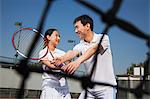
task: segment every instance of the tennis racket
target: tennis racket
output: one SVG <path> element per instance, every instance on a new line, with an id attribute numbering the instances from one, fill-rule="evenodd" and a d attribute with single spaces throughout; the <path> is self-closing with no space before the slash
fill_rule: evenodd
<path id="1" fill-rule="evenodd" d="M 12 42 L 13 46 L 18 54 L 22 56 L 24 58 L 28 58 L 32 60 L 40 60 L 45 57 L 48 52 L 48 48 L 46 46 L 47 50 L 46 48 L 47 52 L 46 50 L 44 54 L 43 52 L 43 55 L 39 57 L 39 53 L 44 47 L 44 36 L 35 29 L 31 28 L 22 28 L 20 29 L 16 31 L 15 31 L 12 37 Z M 30 57 L 27 57 L 27 55 L 29 51 L 29 46 L 30 48 L 34 38 L 37 34 L 41 36 L 39 37 L 38 41 L 37 41 L 33 51 L 32 52 L 32 53 Z"/>
<path id="2" fill-rule="evenodd" d="M 50 50 L 49 52 L 51 55 L 54 60 L 54 56 Z M 58 66 L 59 67 L 61 67 L 65 65 L 63 63 Z"/>

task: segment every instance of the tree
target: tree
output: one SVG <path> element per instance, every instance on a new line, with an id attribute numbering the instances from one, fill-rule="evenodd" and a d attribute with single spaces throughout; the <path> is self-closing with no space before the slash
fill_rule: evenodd
<path id="1" fill-rule="evenodd" d="M 127 74 L 129 75 L 133 75 L 134 67 L 144 67 L 144 62 L 143 64 L 142 62 L 138 64 L 132 63 L 130 67 L 128 68 L 127 69 Z"/>

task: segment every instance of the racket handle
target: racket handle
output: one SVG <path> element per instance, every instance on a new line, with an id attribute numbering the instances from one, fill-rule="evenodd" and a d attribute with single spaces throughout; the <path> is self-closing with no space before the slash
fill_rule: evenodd
<path id="1" fill-rule="evenodd" d="M 60 64 L 59 67 L 62 67 L 63 65 L 64 64 Z"/>

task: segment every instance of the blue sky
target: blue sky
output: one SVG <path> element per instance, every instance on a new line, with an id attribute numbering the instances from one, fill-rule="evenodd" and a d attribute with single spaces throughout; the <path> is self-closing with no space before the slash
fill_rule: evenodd
<path id="1" fill-rule="evenodd" d="M 36 28 L 38 24 L 41 15 L 46 2 L 46 0 L 0 0 L 0 52 L 0 56 L 12 57 L 13 58 L 15 54 L 15 51 L 12 45 L 11 39 L 13 34 L 18 28 L 13 24 L 18 21 L 23 23 L 23 27 L 29 27 Z M 45 23 L 44 30 L 44 31 L 49 28 L 53 28 L 52 27 L 56 28 L 60 31 L 61 37 L 61 41 L 58 47 L 59 48 L 65 51 L 67 51 L 73 47 L 73 44 L 69 43 L 68 44 L 68 40 L 75 40 L 78 44 L 79 40 L 74 31 L 73 24 L 72 25 L 74 18 L 75 18 L 80 15 L 84 14 L 88 14 L 89 15 L 93 18 L 95 27 L 94 26 L 94 31 L 98 33 L 102 32 L 105 26 L 105 24 L 101 21 L 100 16 L 88 9 L 81 5 L 80 5 L 73 0 L 54 0 L 54 1 L 49 11 L 48 16 Z M 128 67 L 133 63 L 138 63 L 143 62 L 146 58 L 146 52 L 148 52 L 148 47 L 147 49 L 146 42 L 142 39 L 140 39 L 131 35 L 115 26 L 113 26 L 109 31 L 108 33 L 110 38 L 113 55 L 115 73 L 117 74 L 121 74 L 125 73 Z M 150 34 L 150 28 L 149 30 L 150 17 L 149 13 L 150 7 L 150 1 L 148 0 L 124 0 L 120 9 L 117 15 L 119 17 L 130 22 L 131 22 L 142 31 L 148 34 Z M 104 11 L 106 11 L 112 6 L 113 0 L 86 0 L 97 6 L 103 10 Z"/>

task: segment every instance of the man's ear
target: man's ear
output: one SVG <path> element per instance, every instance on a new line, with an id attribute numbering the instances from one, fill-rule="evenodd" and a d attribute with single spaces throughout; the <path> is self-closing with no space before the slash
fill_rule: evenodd
<path id="1" fill-rule="evenodd" d="M 90 24 L 88 23 L 87 22 L 86 27 L 89 31 L 90 27 Z"/>

